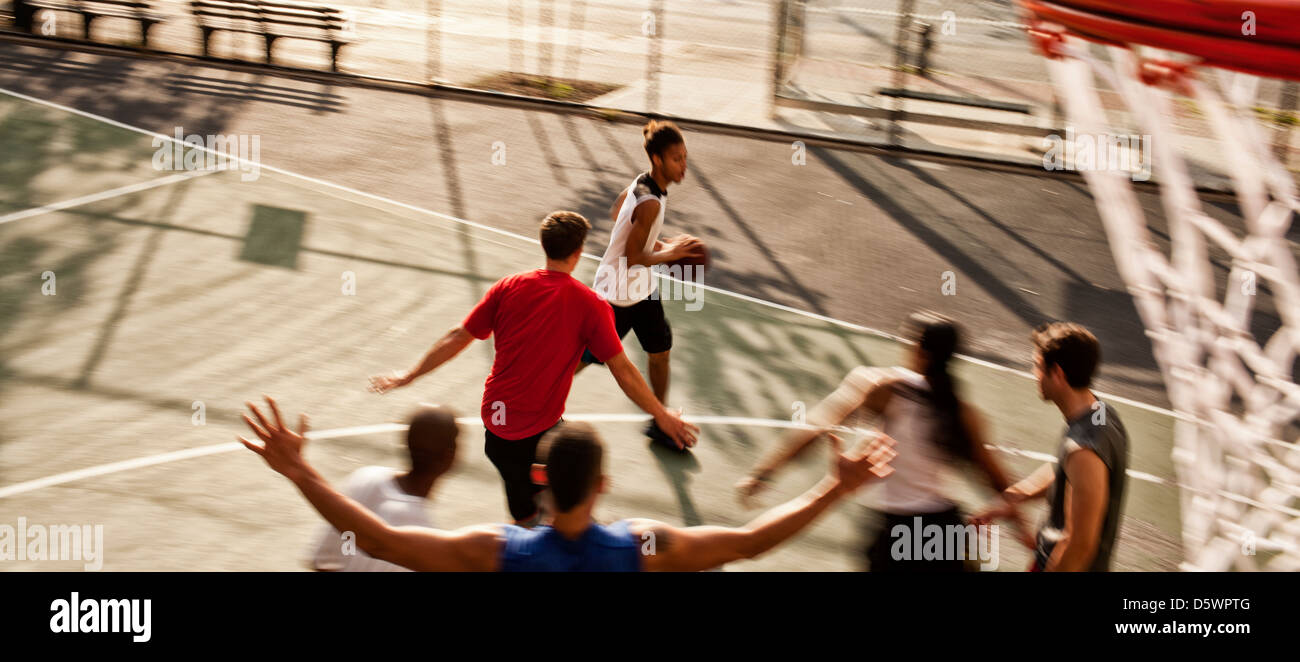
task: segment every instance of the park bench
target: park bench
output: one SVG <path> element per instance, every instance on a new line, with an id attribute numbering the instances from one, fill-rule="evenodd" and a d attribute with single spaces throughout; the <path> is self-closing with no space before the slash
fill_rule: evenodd
<path id="1" fill-rule="evenodd" d="M 165 17 L 153 9 L 149 2 L 132 0 L 24 0 L 27 11 L 37 13 L 42 10 L 80 14 L 83 21 L 83 37 L 90 41 L 92 24 L 97 18 L 106 17 L 134 20 L 140 23 L 142 45 L 147 47 L 149 32 L 154 25 L 163 21 Z"/>
<path id="2" fill-rule="evenodd" d="M 228 0 L 192 0 L 191 8 L 202 32 L 204 56 L 209 54 L 211 36 L 218 31 L 240 32 L 259 35 L 264 38 L 267 64 L 271 63 L 274 43 L 281 38 L 305 39 L 329 43 L 331 50 L 331 69 L 337 72 L 339 50 L 351 41 L 348 33 L 346 16 L 342 10 L 332 7 L 292 3 Z"/>

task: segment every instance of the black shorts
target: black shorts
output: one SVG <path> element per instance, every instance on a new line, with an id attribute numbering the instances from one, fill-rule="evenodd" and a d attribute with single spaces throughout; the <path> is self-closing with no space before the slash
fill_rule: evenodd
<path id="1" fill-rule="evenodd" d="M 531 468 L 535 461 L 536 449 L 541 439 L 549 430 L 519 440 L 510 440 L 499 437 L 489 430 L 485 430 L 485 450 L 488 457 L 497 469 L 503 479 L 509 512 L 514 520 L 521 521 L 533 517 L 537 511 L 535 496 L 545 488 L 532 482 Z"/>
<path id="2" fill-rule="evenodd" d="M 624 338 L 630 331 L 634 331 L 643 350 L 650 355 L 670 351 L 673 341 L 671 328 L 668 322 L 660 299 L 653 296 L 627 307 L 610 304 L 614 312 L 616 330 L 620 339 Z M 587 350 L 582 359 L 584 363 L 601 363 Z"/>
<path id="3" fill-rule="evenodd" d="M 891 550 L 897 538 L 891 535 L 895 525 L 905 526 L 909 532 L 916 524 L 915 517 L 920 517 L 922 530 L 931 525 L 937 525 L 946 531 L 948 526 L 964 526 L 965 522 L 959 510 L 955 507 L 946 511 L 900 515 L 875 511 L 867 527 L 867 543 L 865 554 L 870 572 L 910 573 L 938 573 L 975 571 L 979 568 L 970 559 L 975 559 L 975 550 L 963 550 L 961 554 L 949 547 L 949 539 L 945 536 L 942 558 L 929 560 L 920 558 L 906 559 L 894 559 Z"/>

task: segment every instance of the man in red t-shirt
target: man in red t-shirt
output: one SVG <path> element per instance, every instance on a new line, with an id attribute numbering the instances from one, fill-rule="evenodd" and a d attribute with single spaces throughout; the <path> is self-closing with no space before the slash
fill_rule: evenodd
<path id="1" fill-rule="evenodd" d="M 570 276 L 579 261 L 590 224 L 576 212 L 557 211 L 544 218 L 539 235 L 546 257 L 546 268 L 508 276 L 495 283 L 460 325 L 450 331 L 431 348 L 416 367 L 407 373 L 372 377 L 371 390 L 380 393 L 406 385 L 454 357 L 476 338 L 481 340 L 495 334 L 495 359 L 484 389 L 481 416 L 486 428 L 486 453 L 503 477 L 510 513 L 517 523 L 534 524 L 540 515 L 534 496 L 542 489 L 531 481 L 530 471 L 541 436 L 560 422 L 577 363 L 586 349 L 607 365 L 624 393 L 646 412 L 681 447 L 693 446 L 698 429 L 664 407 L 623 352 L 610 306 L 586 285 Z"/>

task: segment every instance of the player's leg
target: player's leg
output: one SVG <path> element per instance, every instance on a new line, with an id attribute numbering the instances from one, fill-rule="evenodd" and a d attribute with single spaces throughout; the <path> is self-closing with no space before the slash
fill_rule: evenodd
<path id="1" fill-rule="evenodd" d="M 662 403 L 666 403 L 666 400 L 670 378 L 670 372 L 669 351 L 648 354 L 648 364 L 649 380 L 656 398 Z"/>
<path id="2" fill-rule="evenodd" d="M 627 312 L 631 325 L 641 346 L 649 358 L 649 379 L 656 398 L 666 405 L 666 400 L 670 379 L 669 357 L 673 341 L 672 330 L 666 318 L 661 301 L 658 297 L 653 296 L 630 307 Z M 676 449 L 676 443 L 651 420 L 645 432 L 654 442 Z"/>
<path id="3" fill-rule="evenodd" d="M 509 511 L 515 523 L 522 526 L 531 526 L 537 523 L 539 512 L 535 497 L 541 488 L 532 482 L 531 471 L 540 434 L 517 440 L 507 440 L 494 434 L 489 430 L 485 430 L 485 452 L 502 477 Z"/>
<path id="4" fill-rule="evenodd" d="M 629 309 L 624 307 L 616 306 L 609 304 L 614 312 L 616 331 L 621 341 L 632 328 L 633 324 L 632 317 L 629 313 Z M 604 365 L 594 357 L 589 350 L 584 350 L 583 355 L 574 372 L 575 376 L 588 366 L 592 364 Z"/>

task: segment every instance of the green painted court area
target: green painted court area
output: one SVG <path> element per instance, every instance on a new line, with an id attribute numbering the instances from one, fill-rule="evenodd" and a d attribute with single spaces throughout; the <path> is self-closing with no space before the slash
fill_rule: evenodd
<path id="1" fill-rule="evenodd" d="M 239 170 L 193 173 L 154 170 L 154 138 L 0 93 L 0 301 L 0 524 L 103 524 L 105 570 L 300 570 L 322 522 L 290 484 L 234 443 L 243 401 L 272 393 L 290 416 L 305 410 L 319 432 L 401 422 L 419 402 L 442 402 L 474 417 L 492 356 L 491 342 L 476 343 L 455 360 L 410 387 L 380 397 L 366 391 L 369 375 L 412 365 L 501 276 L 543 265 L 540 247 L 525 239 L 265 168 L 250 182 Z M 741 525 L 759 512 L 741 509 L 731 486 L 780 436 L 798 401 L 813 406 L 855 365 L 893 365 L 901 346 L 888 338 L 715 291 L 706 291 L 698 312 L 679 301 L 666 302 L 676 339 L 670 405 L 684 408 L 687 415 L 768 420 L 706 424 L 694 454 L 653 450 L 639 433 L 638 411 L 603 369 L 586 370 L 576 381 L 568 402 L 569 417 L 626 418 L 597 424 L 607 443 L 611 486 L 598 513 L 605 521 L 640 515 L 678 524 Z M 1117 570 L 1169 570 L 1180 562 L 1178 495 L 1170 456 L 1172 420 L 1150 409 L 1115 403 L 1132 436 L 1131 468 L 1165 482 L 1130 478 Z M 1026 475 L 1042 461 L 1005 450 L 1052 454 L 1063 424 L 1054 408 L 1038 399 L 1033 381 L 1020 373 L 962 361 L 958 373 L 965 396 L 984 411 L 1001 458 L 1016 476 Z M 484 455 L 482 427 L 463 424 L 457 466 L 435 489 L 430 510 L 436 524 L 446 529 L 507 518 L 499 477 Z M 860 504 L 846 502 L 801 535 L 759 559 L 727 566 L 727 570 L 852 570 L 859 567 L 864 518 Z M 362 430 L 315 441 L 309 451 L 312 461 L 334 481 L 365 464 L 404 466 L 402 434 Z M 826 466 L 820 449 L 782 474 L 764 503 L 773 504 L 814 484 Z M 1003 529 L 1000 570 L 1022 570 L 1030 556 Z M 81 562 L 8 562 L 4 570 L 74 570 Z M 960 495 L 967 508 L 982 505 L 991 494 L 981 484 L 962 482 Z M 590 283 L 596 262 L 587 260 L 577 276 Z M 646 360 L 634 340 L 627 350 L 639 366 Z M 1027 368 L 1027 355 L 1007 359 Z"/>

